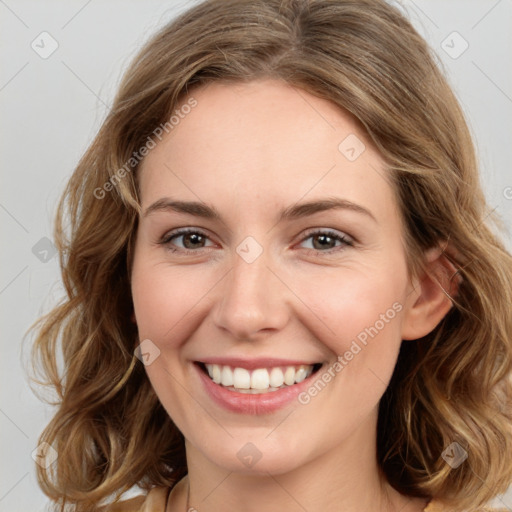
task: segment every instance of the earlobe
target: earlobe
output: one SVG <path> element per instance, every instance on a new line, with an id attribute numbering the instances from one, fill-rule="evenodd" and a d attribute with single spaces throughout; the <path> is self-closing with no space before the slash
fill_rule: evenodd
<path id="1" fill-rule="evenodd" d="M 433 331 L 450 310 L 453 304 L 451 299 L 456 297 L 462 279 L 457 270 L 448 258 L 446 252 L 437 246 L 425 253 L 425 267 L 422 275 L 418 277 L 414 291 L 410 295 L 410 303 L 406 305 L 402 327 L 402 339 L 407 340 L 419 339 Z"/>

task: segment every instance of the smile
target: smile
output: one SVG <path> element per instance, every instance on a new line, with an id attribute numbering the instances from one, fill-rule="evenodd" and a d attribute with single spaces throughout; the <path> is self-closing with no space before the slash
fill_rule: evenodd
<path id="1" fill-rule="evenodd" d="M 243 367 L 234 367 L 229 365 L 211 364 L 206 364 L 202 363 L 203 367 L 212 381 L 228 390 L 241 393 L 255 394 L 259 394 L 278 391 L 278 390 L 301 382 L 307 378 L 319 368 L 321 364 L 315 365 L 276 366 L 267 368 L 259 368 L 251 370 Z"/>

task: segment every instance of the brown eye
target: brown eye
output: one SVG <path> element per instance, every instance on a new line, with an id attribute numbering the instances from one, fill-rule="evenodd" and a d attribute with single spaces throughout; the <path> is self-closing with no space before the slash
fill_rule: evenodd
<path id="1" fill-rule="evenodd" d="M 194 249 L 199 247 L 203 247 L 205 242 L 205 237 L 198 233 L 189 233 L 184 235 L 180 235 L 183 241 L 183 244 L 186 249 Z"/>
<path id="2" fill-rule="evenodd" d="M 195 230 L 178 230 L 165 235 L 160 242 L 163 245 L 167 246 L 170 251 L 192 251 L 208 247 L 206 244 L 209 239 L 206 235 L 199 231 Z"/>
<path id="3" fill-rule="evenodd" d="M 305 248 L 319 252 L 330 252 L 344 247 L 345 246 L 352 246 L 353 242 L 349 238 L 342 234 L 332 231 L 326 230 L 328 231 L 317 231 L 309 233 L 308 236 L 303 239 L 302 243 L 304 243 L 311 240 Z"/>

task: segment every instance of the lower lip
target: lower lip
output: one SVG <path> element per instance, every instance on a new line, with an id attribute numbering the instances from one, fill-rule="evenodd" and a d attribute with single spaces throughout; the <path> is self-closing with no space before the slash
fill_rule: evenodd
<path id="1" fill-rule="evenodd" d="M 220 385 L 213 382 L 195 362 L 194 366 L 199 375 L 208 394 L 214 402 L 228 410 L 237 413 L 253 415 L 268 414 L 283 408 L 293 402 L 294 400 L 298 403 L 298 395 L 306 389 L 310 384 L 312 377 L 318 373 L 321 369 L 311 375 L 302 382 L 282 388 L 276 391 L 270 391 L 266 393 L 252 394 L 231 391 Z"/>

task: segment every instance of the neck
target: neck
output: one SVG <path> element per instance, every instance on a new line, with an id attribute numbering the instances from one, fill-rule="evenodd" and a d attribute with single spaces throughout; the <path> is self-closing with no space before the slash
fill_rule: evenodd
<path id="1" fill-rule="evenodd" d="M 293 467 L 287 471 L 272 472 L 270 468 L 257 470 L 257 464 L 251 473 L 226 470 L 214 464 L 186 440 L 187 461 L 189 472 L 181 488 L 183 510 L 197 510 L 203 512 L 218 512 L 228 510 L 243 510 L 249 512 L 270 512 L 316 510 L 339 510 L 344 512 L 379 511 L 385 512 L 397 510 L 407 511 L 422 510 L 424 504 L 401 495 L 388 484 L 377 463 L 376 452 L 376 415 L 373 421 L 360 426 L 340 444 L 321 453 L 304 465 Z M 188 504 L 186 498 L 187 492 L 189 496 Z"/>

